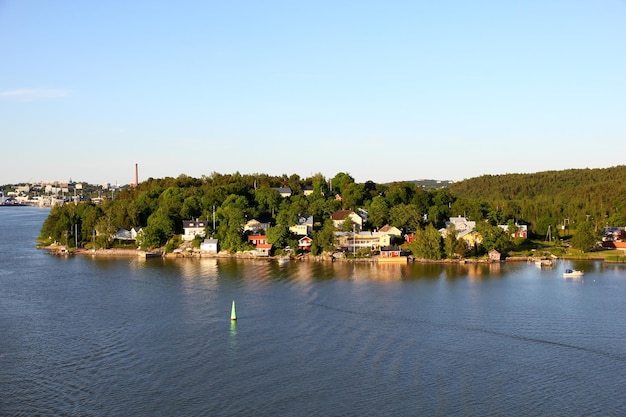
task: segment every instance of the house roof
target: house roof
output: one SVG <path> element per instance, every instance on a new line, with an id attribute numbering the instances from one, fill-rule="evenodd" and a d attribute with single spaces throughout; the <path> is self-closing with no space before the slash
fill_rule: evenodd
<path id="1" fill-rule="evenodd" d="M 397 228 L 388 224 L 379 229 L 380 232 L 394 234 L 394 235 L 398 235 L 399 232 L 401 236 L 401 232 L 400 229 Z"/>
<path id="2" fill-rule="evenodd" d="M 183 220 L 183 228 L 204 228 L 208 226 L 207 221 L 203 220 L 195 219 L 197 220 Z"/>
<path id="3" fill-rule="evenodd" d="M 312 226 L 314 222 L 313 216 L 299 216 L 298 219 L 298 225 L 310 225 Z"/>
<path id="4" fill-rule="evenodd" d="M 339 210 L 335 212 L 334 212 L 331 217 L 332 220 L 343 220 L 351 214 L 357 214 L 353 212 L 355 211 L 349 210 Z"/>
<path id="5" fill-rule="evenodd" d="M 292 191 L 291 188 L 287 187 L 276 187 L 272 189 L 274 189 L 278 191 L 281 195 L 286 194 L 291 195 Z"/>

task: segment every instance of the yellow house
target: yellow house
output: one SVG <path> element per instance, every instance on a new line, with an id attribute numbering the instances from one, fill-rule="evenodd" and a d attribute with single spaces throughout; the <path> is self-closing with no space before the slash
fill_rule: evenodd
<path id="1" fill-rule="evenodd" d="M 467 246 L 470 248 L 474 248 L 477 244 L 481 244 L 482 242 L 482 235 L 477 232 L 473 230 L 463 234 L 460 234 L 457 238 L 462 240 L 466 242 Z"/>

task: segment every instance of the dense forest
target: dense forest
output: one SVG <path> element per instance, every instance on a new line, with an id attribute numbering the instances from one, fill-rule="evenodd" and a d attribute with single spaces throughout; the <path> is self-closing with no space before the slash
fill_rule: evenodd
<path id="1" fill-rule="evenodd" d="M 484 202 L 487 206 L 483 209 L 469 215 L 475 218 L 483 215 L 487 210 L 494 209 L 500 218 L 516 218 L 520 223 L 529 224 L 536 235 L 545 235 L 549 226 L 558 230 L 576 229 L 577 225 L 589 221 L 598 229 L 608 226 L 626 226 L 626 165 L 602 169 L 574 169 L 559 171 L 550 171 L 528 174 L 485 175 L 449 185 L 449 191 L 457 197 L 457 210 L 466 204 L 468 211 L 477 210 Z"/>
<path id="2" fill-rule="evenodd" d="M 312 252 L 316 254 L 333 249 L 335 230 L 330 217 L 336 210 L 364 208 L 369 213 L 364 229 L 375 230 L 387 224 L 400 228 L 405 232 L 413 232 L 424 241 L 438 236 L 432 231 L 442 228 L 449 217 L 461 215 L 477 222 L 485 239 L 483 250 L 491 248 L 510 249 L 496 224 L 527 224 L 531 233 L 541 237 L 549 230 L 566 235 L 581 225 L 597 231 L 599 226 L 626 226 L 625 185 L 626 167 L 593 170 L 574 170 L 478 177 L 435 189 L 426 189 L 408 181 L 389 184 L 358 183 L 347 173 L 340 172 L 330 179 L 318 174 L 303 179 L 296 175 L 271 176 L 263 174 L 213 174 L 196 179 L 183 175 L 176 178 L 148 179 L 137 186 L 124 189 L 99 204 L 87 202 L 66 204 L 52 209 L 41 230 L 41 240 L 61 242 L 69 246 L 110 247 L 113 243 L 111 237 L 118 228 L 142 227 L 144 231 L 139 245 L 146 248 L 163 247 L 171 249 L 178 243 L 176 236 L 182 232 L 182 221 L 197 218 L 209 220 L 208 235 L 219 239 L 221 248 L 235 251 L 250 249 L 241 227 L 250 219 L 269 219 L 272 225 L 267 233 L 269 241 L 279 247 L 296 244 L 296 237 L 290 234 L 288 228 L 296 223 L 299 215 L 313 216 L 315 223 Z M 431 258 L 456 256 L 467 250 L 441 240 Z M 277 191 L 277 187 L 289 187 L 293 195 L 285 198 Z M 312 193 L 306 197 L 303 191 L 312 188 Z M 352 230 L 349 223 L 345 231 Z"/>

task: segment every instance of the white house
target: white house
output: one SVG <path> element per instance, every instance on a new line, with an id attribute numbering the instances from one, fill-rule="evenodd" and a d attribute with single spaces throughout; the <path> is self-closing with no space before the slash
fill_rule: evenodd
<path id="1" fill-rule="evenodd" d="M 314 222 L 313 220 L 313 216 L 299 216 L 297 224 L 289 228 L 290 232 L 300 236 L 305 236 L 311 233 L 313 229 Z"/>
<path id="2" fill-rule="evenodd" d="M 206 239 L 201 243 L 200 248 L 201 250 L 209 253 L 216 254 L 218 253 L 218 239 Z"/>
<path id="3" fill-rule="evenodd" d="M 270 222 L 268 221 L 263 221 L 255 219 L 252 219 L 248 221 L 244 227 L 243 231 L 245 232 L 249 231 L 255 233 L 260 233 L 260 232 L 264 233 L 268 230 L 270 226 Z"/>
<path id="4" fill-rule="evenodd" d="M 205 237 L 205 229 L 208 225 L 206 221 L 197 219 L 193 220 L 183 220 L 183 228 L 184 232 L 181 238 L 185 241 L 193 240 L 196 236 Z"/>
<path id="5" fill-rule="evenodd" d="M 333 222 L 335 227 L 339 228 L 347 218 L 357 225 L 357 229 L 360 231 L 363 225 L 363 218 L 353 211 L 351 210 L 339 210 L 332 214 L 331 218 Z"/>

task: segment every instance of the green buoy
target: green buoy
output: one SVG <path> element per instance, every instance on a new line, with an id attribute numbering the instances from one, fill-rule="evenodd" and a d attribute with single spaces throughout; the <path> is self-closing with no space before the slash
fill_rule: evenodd
<path id="1" fill-rule="evenodd" d="M 235 304 L 235 303 L 234 299 L 232 302 L 231 315 L 231 320 L 237 320 Z"/>

